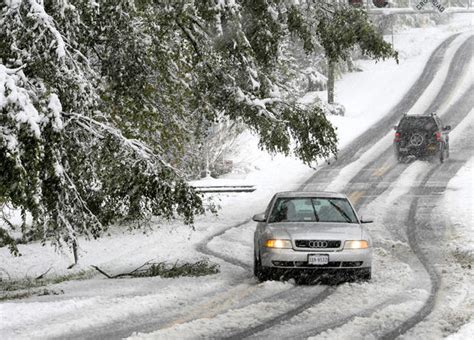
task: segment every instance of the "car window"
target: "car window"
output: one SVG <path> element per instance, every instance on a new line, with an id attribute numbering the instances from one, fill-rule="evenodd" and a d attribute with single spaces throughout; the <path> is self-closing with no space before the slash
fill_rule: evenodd
<path id="1" fill-rule="evenodd" d="M 437 125 L 435 119 L 432 118 L 434 117 L 408 117 L 403 119 L 402 119 L 399 125 L 399 130 L 415 130 L 436 131 L 437 129 Z"/>
<path id="2" fill-rule="evenodd" d="M 282 222 L 330 222 L 353 223 L 358 223 L 354 212 L 347 199 L 341 198 L 278 198 L 270 214 L 269 223 Z"/>

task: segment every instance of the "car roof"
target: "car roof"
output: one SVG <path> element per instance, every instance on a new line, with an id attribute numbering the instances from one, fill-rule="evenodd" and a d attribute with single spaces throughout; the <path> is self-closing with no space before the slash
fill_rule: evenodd
<path id="1" fill-rule="evenodd" d="M 412 119 L 429 118 L 433 118 L 434 120 L 439 119 L 440 119 L 437 115 L 433 113 L 434 114 L 405 114 L 401 119 Z"/>
<path id="2" fill-rule="evenodd" d="M 298 191 L 287 191 L 285 192 L 280 192 L 276 194 L 277 199 L 278 198 L 315 198 L 313 197 L 322 198 L 346 198 L 348 197 L 344 194 L 335 192 L 321 191 L 314 192 Z"/>

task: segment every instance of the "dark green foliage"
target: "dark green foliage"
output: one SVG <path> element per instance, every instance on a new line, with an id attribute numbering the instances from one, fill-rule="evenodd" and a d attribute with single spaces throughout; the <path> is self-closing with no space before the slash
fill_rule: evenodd
<path id="1" fill-rule="evenodd" d="M 150 277 L 159 276 L 165 278 L 172 278 L 186 276 L 196 277 L 216 274 L 219 273 L 219 265 L 210 262 L 206 260 L 202 260 L 194 263 L 181 263 L 183 264 L 176 263 L 172 265 L 167 264 L 163 262 L 155 264 L 153 264 L 148 268 L 142 272 L 140 272 L 133 276 L 140 277 Z"/>
<path id="2" fill-rule="evenodd" d="M 91 266 L 103 275 L 110 279 L 114 279 L 126 277 L 151 277 L 160 276 L 166 278 L 172 278 L 184 276 L 192 276 L 196 277 L 215 274 L 219 273 L 219 265 L 210 262 L 206 259 L 191 263 L 186 262 L 182 263 L 175 262 L 174 264 L 168 264 L 170 263 L 148 261 L 132 271 L 113 275 L 109 274 L 97 266 Z"/>
<path id="3" fill-rule="evenodd" d="M 366 12 L 361 9 L 351 7 L 343 8 L 334 8 L 332 12 L 318 11 L 319 21 L 316 31 L 320 42 L 324 49 L 327 57 L 331 61 L 336 62 L 341 59 L 346 61 L 349 56 L 349 53 L 353 47 L 358 46 L 363 54 L 376 59 L 382 58 L 383 59 L 393 57 L 398 61 L 398 54 L 389 43 L 384 41 L 383 38 L 377 30 L 368 20 Z"/>
<path id="4" fill-rule="evenodd" d="M 0 4 L 0 125 L 0 200 L 22 212 L 22 226 L 0 229 L 0 239 L 16 252 L 12 232 L 18 232 L 25 238 L 73 245 L 80 235 L 97 238 L 112 224 L 123 221 L 147 221 L 152 215 L 167 219 L 179 217 L 191 224 L 195 215 L 205 212 L 201 197 L 185 183 L 190 174 L 198 174 L 215 122 L 230 122 L 248 127 L 260 135 L 260 146 L 272 152 L 294 153 L 307 164 L 337 154 L 337 139 L 334 129 L 326 118 L 322 107 L 303 107 L 288 82 L 296 66 L 283 54 L 291 40 L 306 53 L 317 53 L 323 47 L 330 60 L 345 59 L 349 49 L 358 44 L 365 54 L 376 58 L 397 56 L 372 28 L 363 12 L 343 8 L 333 11 L 320 2 L 293 5 L 281 0 L 199 1 L 106 0 L 102 1 L 68 0 L 58 1 L 21 0 L 18 4 L 7 2 Z"/>
<path id="5" fill-rule="evenodd" d="M 91 271 L 81 271 L 71 274 L 56 276 L 43 276 L 39 278 L 27 277 L 20 280 L 14 280 L 8 279 L 4 280 L 0 280 L 0 301 L 12 300 L 26 298 L 33 296 L 54 295 L 58 295 L 64 293 L 62 290 L 58 290 L 47 288 L 52 285 L 58 284 L 62 282 L 73 280 L 81 280 L 90 279 L 95 272 Z"/>

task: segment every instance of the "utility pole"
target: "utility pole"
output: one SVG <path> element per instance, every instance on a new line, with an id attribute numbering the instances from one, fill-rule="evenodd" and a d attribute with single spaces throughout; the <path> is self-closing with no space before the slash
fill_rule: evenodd
<path id="1" fill-rule="evenodd" d="M 395 15 L 391 15 L 391 36 L 392 46 L 394 49 L 394 27 Z"/>

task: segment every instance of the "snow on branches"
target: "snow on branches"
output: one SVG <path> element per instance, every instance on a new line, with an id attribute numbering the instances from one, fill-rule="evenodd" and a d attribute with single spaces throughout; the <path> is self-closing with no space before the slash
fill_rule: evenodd
<path id="1" fill-rule="evenodd" d="M 190 168 L 196 172 L 205 157 L 197 152 L 213 144 L 213 124 L 225 122 L 242 124 L 260 134 L 260 146 L 272 152 L 294 153 L 309 165 L 320 157 L 327 158 L 337 153 L 337 136 L 320 105 L 304 106 L 299 103 L 291 75 L 295 68 L 286 52 L 299 46 L 302 53 L 311 53 L 321 46 L 333 50 L 336 58 L 356 42 L 362 42 L 364 51 L 371 56 L 388 55 L 392 51 L 384 44 L 373 52 L 373 34 L 365 35 L 363 29 L 348 41 L 338 40 L 341 46 L 325 45 L 326 38 L 338 34 L 336 29 L 328 30 L 330 18 L 324 25 L 317 14 L 322 10 L 328 16 L 334 15 L 324 2 L 303 1 L 253 0 L 152 1 L 6 0 L 0 6 L 0 174 L 0 200 L 23 212 L 23 224 L 18 228 L 24 238 L 75 244 L 79 234 L 97 238 L 110 224 L 126 220 L 142 221 L 154 215 L 164 218 L 182 217 L 190 223 L 195 215 L 204 212 L 201 198 L 184 182 Z M 0 239 L 11 244 L 10 223 L 8 229 L 0 229 Z M 364 29 L 367 25 L 365 17 L 354 13 Z M 30 215 L 33 222 L 25 223 Z"/>
<path id="2" fill-rule="evenodd" d="M 76 245 L 78 236 L 99 237 L 108 225 L 128 219 L 138 221 L 149 219 L 153 215 L 167 219 L 182 215 L 186 223 L 192 223 L 195 215 L 204 212 L 201 198 L 188 186 L 175 168 L 141 141 L 125 137 L 121 130 L 112 124 L 108 112 L 101 104 L 98 83 L 99 73 L 91 68 L 88 49 L 80 50 L 77 42 L 66 39 L 76 37 L 77 28 L 69 27 L 73 21 L 62 27 L 47 13 L 43 1 L 8 1 L 0 10 L 0 95 L 0 202 L 22 212 L 22 225 L 15 225 L 2 213 L 5 227 L 0 227 L 0 245 L 9 244 L 12 251 L 16 252 L 14 235 L 20 234 L 23 240 L 51 241 L 56 245 Z M 58 20 L 67 12 L 76 18 L 82 14 L 66 0 L 60 3 L 66 7 L 52 9 Z"/>

